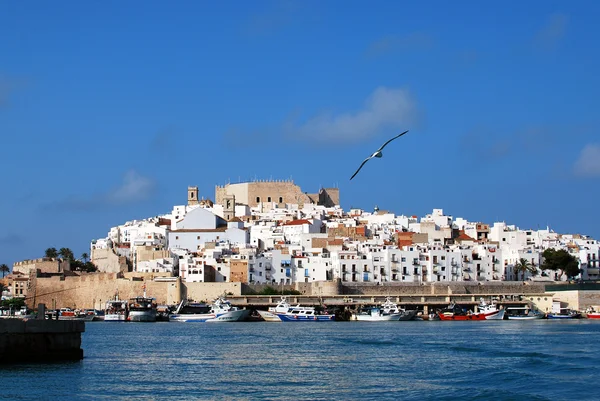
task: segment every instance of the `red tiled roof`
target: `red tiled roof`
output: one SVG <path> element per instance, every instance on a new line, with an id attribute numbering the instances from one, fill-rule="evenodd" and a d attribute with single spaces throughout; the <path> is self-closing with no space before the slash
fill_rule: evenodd
<path id="1" fill-rule="evenodd" d="M 304 219 L 298 219 L 300 220 L 296 220 L 290 221 L 284 224 L 284 225 L 289 226 L 294 225 L 298 225 L 311 224 L 308 220 Z"/>

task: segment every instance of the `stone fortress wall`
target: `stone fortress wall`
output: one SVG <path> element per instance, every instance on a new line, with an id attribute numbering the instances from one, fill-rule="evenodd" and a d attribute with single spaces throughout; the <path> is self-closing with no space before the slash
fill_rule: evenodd
<path id="1" fill-rule="evenodd" d="M 263 181 L 258 181 L 216 186 L 215 191 L 215 203 L 220 204 L 224 204 L 227 196 L 235 196 L 236 203 L 245 204 L 251 207 L 256 207 L 261 203 L 276 203 L 278 207 L 284 207 L 286 203 L 291 204 L 300 204 L 300 205 L 313 203 L 330 207 L 340 204 L 339 188 L 323 188 L 317 193 L 307 193 L 302 191 L 302 189 L 291 180 L 265 180 Z"/>
<path id="2" fill-rule="evenodd" d="M 147 296 L 156 298 L 158 304 L 171 305 L 177 304 L 183 299 L 191 299 L 197 301 L 209 301 L 221 296 L 238 296 L 260 292 L 267 285 L 250 285 L 237 282 L 217 283 L 186 283 L 177 278 L 161 276 L 155 273 L 91 273 L 70 277 L 35 278 L 27 300 L 28 305 L 32 307 L 44 302 L 50 310 L 63 307 L 104 309 L 106 301 L 114 298 L 117 291 L 120 299 L 127 299 L 142 295 L 145 284 Z M 515 282 L 486 284 L 442 283 L 419 285 L 406 284 L 398 285 L 343 285 L 338 281 L 298 283 L 284 288 L 298 290 L 302 295 L 319 297 L 363 295 L 380 296 L 401 296 L 448 297 L 474 294 L 496 296 L 506 294 L 521 294 L 525 299 L 545 293 L 544 284 Z M 599 304 L 600 290 L 589 299 L 572 301 L 580 307 Z M 561 297 L 561 292 L 549 294 L 550 306 L 552 298 Z M 574 298 L 578 296 L 564 291 L 564 297 Z M 270 286 L 278 290 L 280 286 Z"/>

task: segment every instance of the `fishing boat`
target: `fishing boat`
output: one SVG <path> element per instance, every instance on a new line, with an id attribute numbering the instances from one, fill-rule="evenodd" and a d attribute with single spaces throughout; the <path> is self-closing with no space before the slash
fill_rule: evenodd
<path id="1" fill-rule="evenodd" d="M 267 310 L 268 311 L 261 310 L 257 310 L 257 312 L 264 321 L 269 322 L 280 322 L 282 321 L 277 314 Z"/>
<path id="2" fill-rule="evenodd" d="M 569 308 L 560 308 L 560 310 L 551 312 L 547 314 L 547 318 L 550 319 L 578 319 L 582 317 L 580 313 L 576 311 Z"/>
<path id="3" fill-rule="evenodd" d="M 398 307 L 396 303 L 392 302 L 389 297 L 386 297 L 386 301 L 379 306 L 364 308 L 357 312 L 352 314 L 350 320 L 363 321 L 390 321 L 411 320 L 416 315 L 416 310 L 412 311 L 407 311 Z"/>
<path id="4" fill-rule="evenodd" d="M 129 313 L 127 317 L 127 321 L 138 322 L 156 322 L 157 312 L 157 304 L 154 298 L 148 297 L 146 293 L 146 286 L 144 283 L 143 289 L 144 291 L 142 296 L 135 297 L 130 299 L 128 303 Z"/>
<path id="5" fill-rule="evenodd" d="M 480 302 L 478 306 L 478 313 L 483 313 L 485 317 L 485 320 L 503 320 L 505 315 L 505 309 L 499 309 L 495 301 L 488 303 L 482 298 L 480 298 Z"/>
<path id="6" fill-rule="evenodd" d="M 185 300 L 180 303 L 174 313 L 169 316 L 169 321 L 180 322 L 235 322 L 244 320 L 249 314 L 249 310 L 232 306 L 229 301 L 219 296 L 212 304 L 190 302 Z"/>
<path id="7" fill-rule="evenodd" d="M 482 312 L 473 312 L 459 306 L 452 302 L 447 308 L 445 308 L 438 312 L 438 317 L 443 321 L 457 321 L 480 320 L 497 320 L 497 316 L 500 314 L 504 315 L 504 310 L 498 310 L 494 312 L 489 312 L 489 314 Z"/>
<path id="8" fill-rule="evenodd" d="M 509 320 L 530 320 L 543 319 L 545 316 L 545 314 L 531 307 L 527 306 L 525 307 L 507 307 L 505 317 Z"/>
<path id="9" fill-rule="evenodd" d="M 128 306 L 128 302 L 125 300 L 119 300 L 118 291 L 115 295 L 115 298 L 106 302 L 105 310 L 104 321 L 126 321 L 128 316 L 129 309 Z"/>
<path id="10" fill-rule="evenodd" d="M 89 315 L 79 310 L 78 309 L 74 310 L 70 308 L 60 308 L 58 315 L 58 320 L 65 320 L 88 321 L 93 321 L 94 317 L 93 315 Z"/>
<path id="11" fill-rule="evenodd" d="M 590 319 L 600 319 L 600 311 L 598 311 L 593 307 L 588 307 L 585 312 L 585 317 L 589 318 Z"/>
<path id="12" fill-rule="evenodd" d="M 282 295 L 281 299 L 275 307 L 269 308 L 269 312 L 278 316 L 281 321 L 286 322 L 293 321 L 291 322 L 312 321 L 331 321 L 335 320 L 335 315 L 324 313 L 318 313 L 314 307 L 307 307 L 298 305 L 292 306 L 289 304 L 286 297 Z"/>

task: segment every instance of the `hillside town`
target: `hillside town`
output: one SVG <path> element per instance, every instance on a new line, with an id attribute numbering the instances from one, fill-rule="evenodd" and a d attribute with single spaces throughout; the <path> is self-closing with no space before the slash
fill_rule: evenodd
<path id="1" fill-rule="evenodd" d="M 256 181 L 215 187 L 215 201 L 199 198 L 198 187 L 188 187 L 187 205 L 176 205 L 170 213 L 141 220 L 131 221 L 110 229 L 107 236 L 91 241 L 90 258 L 101 272 L 134 271 L 178 276 L 186 282 L 238 282 L 263 284 L 288 284 L 339 279 L 343 282 L 398 283 L 420 283 L 462 281 L 476 281 L 480 282 L 525 280 L 562 281 L 573 278 L 561 271 L 544 270 L 542 254 L 547 249 L 565 250 L 579 261 L 579 279 L 594 280 L 599 278 L 599 245 L 597 240 L 582 235 L 560 234 L 550 229 L 526 230 L 501 222 L 489 224 L 446 215 L 442 209 L 435 209 L 424 217 L 399 215 L 376 208 L 371 211 L 352 208 L 346 212 L 339 206 L 339 189 L 322 187 L 317 194 L 307 194 L 291 181 Z"/>

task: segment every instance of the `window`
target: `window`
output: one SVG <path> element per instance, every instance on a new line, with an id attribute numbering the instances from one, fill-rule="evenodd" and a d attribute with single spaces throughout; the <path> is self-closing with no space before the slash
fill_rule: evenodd
<path id="1" fill-rule="evenodd" d="M 271 202 L 271 197 L 268 197 L 267 200 L 267 202 Z"/>
<path id="2" fill-rule="evenodd" d="M 406 257 L 401 257 L 401 262 L 406 262 Z"/>
<path id="3" fill-rule="evenodd" d="M 260 197 L 256 197 L 256 202 L 259 203 L 260 203 Z"/>
<path id="4" fill-rule="evenodd" d="M 197 239 L 200 240 L 200 236 L 197 236 Z"/>
<path id="5" fill-rule="evenodd" d="M 283 198 L 281 197 L 279 197 L 279 203 L 283 203 Z"/>
<path id="6" fill-rule="evenodd" d="M 180 238 L 177 236 L 174 238 L 177 240 Z"/>

